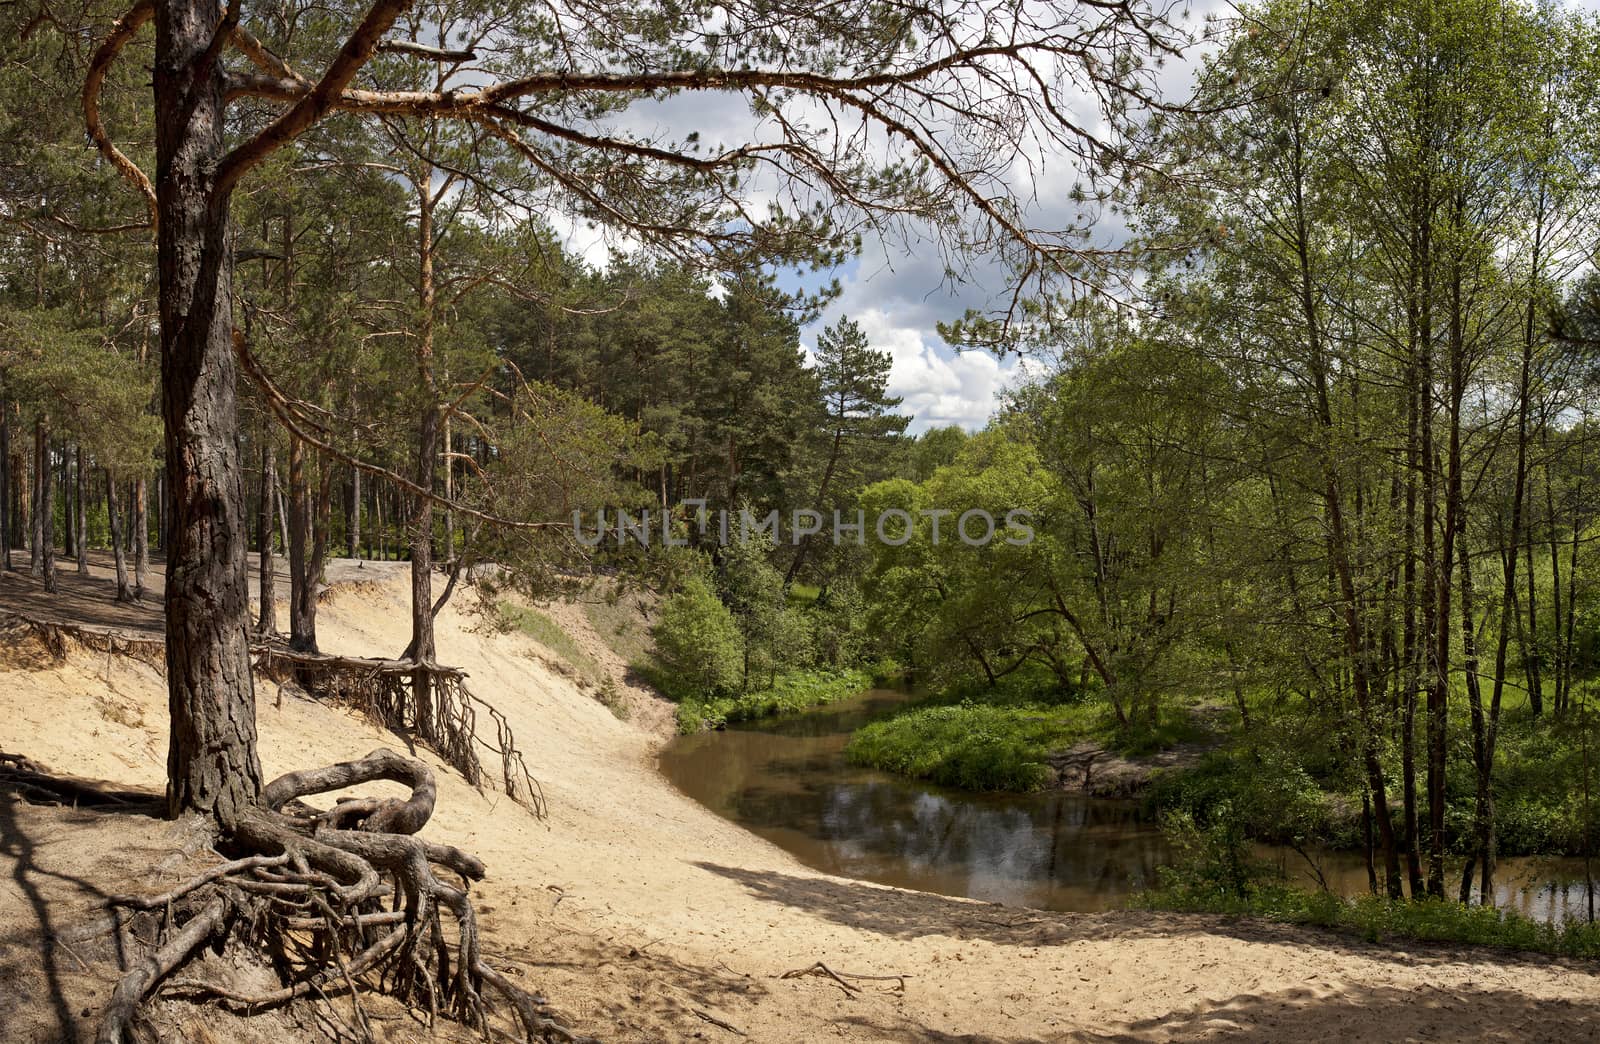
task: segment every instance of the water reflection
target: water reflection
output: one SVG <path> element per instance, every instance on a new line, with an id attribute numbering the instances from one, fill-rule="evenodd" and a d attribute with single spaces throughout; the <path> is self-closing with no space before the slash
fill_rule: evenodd
<path id="1" fill-rule="evenodd" d="M 1047 909 L 1089 911 L 1120 907 L 1131 893 L 1153 882 L 1171 853 L 1155 825 L 1142 819 L 1135 803 L 1055 792 L 1029 795 L 983 795 L 947 790 L 847 765 L 842 754 L 850 733 L 868 720 L 890 713 L 914 697 L 904 692 L 874 689 L 853 700 L 805 715 L 678 738 L 661 753 L 660 768 L 680 789 L 709 808 L 786 849 L 807 864 L 830 873 L 945 894 Z M 1500 901 L 1534 917 L 1580 916 L 1586 908 L 1579 863 L 1563 860 L 1504 860 L 1501 867 Z M 1331 887 L 1348 895 L 1367 890 L 1366 868 L 1358 853 L 1316 854 Z M 1312 884 L 1309 867 L 1297 853 L 1263 847 L 1261 855 L 1278 861 L 1291 876 Z"/>

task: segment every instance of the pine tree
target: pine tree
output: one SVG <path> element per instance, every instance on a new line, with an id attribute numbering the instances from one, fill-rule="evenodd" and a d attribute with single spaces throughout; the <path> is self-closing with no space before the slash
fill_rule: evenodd
<path id="1" fill-rule="evenodd" d="M 893 412 L 903 401 L 886 393 L 893 360 L 889 352 L 873 349 L 859 325 L 846 316 L 818 336 L 816 365 L 826 417 L 829 446 L 816 497 L 816 509 L 831 518 L 828 498 L 836 485 L 836 473 L 853 474 L 855 464 L 866 457 L 874 444 L 902 435 L 911 418 Z M 805 562 L 813 538 L 803 539 L 785 576 L 785 585 L 792 583 Z"/>

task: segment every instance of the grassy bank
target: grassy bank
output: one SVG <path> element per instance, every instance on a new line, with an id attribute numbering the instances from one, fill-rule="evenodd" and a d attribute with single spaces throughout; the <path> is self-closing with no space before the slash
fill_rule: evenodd
<path id="1" fill-rule="evenodd" d="M 1374 944 L 1402 940 L 1493 946 L 1568 957 L 1600 958 L 1600 926 L 1581 921 L 1553 924 L 1524 917 L 1512 911 L 1442 900 L 1405 901 L 1367 895 L 1349 899 L 1282 885 L 1269 885 L 1242 896 L 1178 885 L 1142 893 L 1130 904 L 1133 908 L 1257 917 L 1275 921 L 1316 926 L 1359 936 Z"/>
<path id="2" fill-rule="evenodd" d="M 604 668 L 590 656 L 550 617 L 536 609 L 503 601 L 498 606 L 502 629 L 520 631 L 543 645 L 567 664 L 579 679 L 597 686 L 602 684 L 609 678 Z"/>
<path id="3" fill-rule="evenodd" d="M 679 704 L 677 712 L 678 730 L 683 733 L 719 728 L 729 723 L 797 712 L 852 697 L 874 684 L 874 671 L 859 669 L 844 670 L 808 670 L 780 673 L 771 688 L 734 696 L 703 700 L 686 699 Z"/>
<path id="4" fill-rule="evenodd" d="M 1119 754 L 1138 755 L 1204 737 L 1186 709 L 1172 709 L 1155 729 L 1126 729 L 1120 726 L 1111 710 L 1099 701 L 1071 698 L 1064 702 L 1038 699 L 1037 691 L 1018 688 L 948 693 L 884 720 L 869 724 L 854 734 L 845 752 L 853 763 L 954 787 L 983 791 L 1030 791 L 1049 785 L 1054 779 L 1048 757 L 1085 740 Z"/>

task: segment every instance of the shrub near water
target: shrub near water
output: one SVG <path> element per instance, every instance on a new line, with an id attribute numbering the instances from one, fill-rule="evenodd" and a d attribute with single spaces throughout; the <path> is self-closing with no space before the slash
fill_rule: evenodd
<path id="1" fill-rule="evenodd" d="M 1242 817 L 1225 801 L 1214 808 L 1210 822 L 1199 823 L 1186 811 L 1174 811 L 1163 818 L 1163 830 L 1173 847 L 1173 863 L 1159 869 L 1159 887 L 1136 895 L 1129 905 L 1135 908 L 1258 917 L 1297 924 L 1307 924 L 1359 935 L 1374 943 L 1397 939 L 1495 946 L 1574 957 L 1600 958 L 1600 925 L 1577 921 L 1555 924 L 1524 917 L 1512 911 L 1439 899 L 1395 900 L 1370 894 L 1347 899 L 1324 891 L 1312 891 L 1286 884 L 1275 866 L 1254 857 L 1242 828 Z"/>
<path id="2" fill-rule="evenodd" d="M 1276 883 L 1259 886 L 1243 898 L 1220 891 L 1165 887 L 1136 895 L 1130 906 L 1140 909 L 1250 916 L 1289 923 L 1313 925 L 1358 935 L 1373 943 L 1406 940 L 1506 947 L 1511 949 L 1590 959 L 1600 957 L 1600 925 L 1575 920 L 1557 924 L 1531 919 L 1512 911 L 1436 899 L 1394 900 L 1369 894 L 1350 899 Z"/>
<path id="3" fill-rule="evenodd" d="M 782 673 L 778 675 L 772 687 L 742 695 L 708 699 L 687 699 L 681 702 L 677 712 L 678 729 L 682 733 L 719 728 L 729 723 L 800 711 L 850 698 L 870 687 L 875 679 L 872 670 L 811 670 Z"/>
<path id="4" fill-rule="evenodd" d="M 741 638 L 733 616 L 703 579 L 692 576 L 679 592 L 666 600 L 651 634 L 654 641 L 652 681 L 671 698 L 686 701 L 733 692 L 739 684 L 742 668 Z"/>
<path id="5" fill-rule="evenodd" d="M 852 762 L 950 786 L 976 790 L 1028 791 L 1042 788 L 1051 776 L 1046 757 L 1077 732 L 1070 713 L 1080 708 L 1004 707 L 965 702 L 956 705 L 921 707 L 886 720 L 871 723 L 854 733 L 845 752 Z"/>

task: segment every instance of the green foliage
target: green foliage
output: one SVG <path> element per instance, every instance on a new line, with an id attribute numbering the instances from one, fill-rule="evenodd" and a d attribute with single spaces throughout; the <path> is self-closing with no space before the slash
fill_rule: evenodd
<path id="1" fill-rule="evenodd" d="M 681 703 L 677 712 L 678 729 L 682 734 L 720 728 L 730 723 L 798 712 L 853 697 L 872 685 L 874 680 L 871 672 L 859 669 L 792 671 L 779 674 L 770 687 L 758 691 L 712 699 L 688 698 Z"/>
<path id="2" fill-rule="evenodd" d="M 1182 816 L 1203 828 L 1224 820 L 1252 839 L 1300 847 L 1350 847 L 1357 844 L 1359 798 L 1347 798 L 1330 777 L 1315 778 L 1306 766 L 1316 760 L 1314 753 L 1304 748 L 1285 748 L 1279 737 L 1259 733 L 1237 737 L 1221 748 L 1207 753 L 1191 766 L 1157 773 L 1143 798 L 1147 811 L 1160 816 Z"/>
<path id="3" fill-rule="evenodd" d="M 742 642 L 736 619 L 703 579 L 691 577 L 677 593 L 665 600 L 651 634 L 654 641 L 652 680 L 671 698 L 684 702 L 719 698 L 739 690 L 743 672 Z"/>
<path id="4" fill-rule="evenodd" d="M 983 791 L 1027 791 L 1042 788 L 1053 776 L 1044 758 L 1076 737 L 1073 729 L 1043 707 L 997 707 L 967 702 L 958 705 L 919 708 L 865 726 L 852 736 L 846 751 L 851 762 L 951 786 Z"/>
<path id="5" fill-rule="evenodd" d="M 809 628 L 811 654 L 818 666 L 841 667 L 859 663 L 868 653 L 874 643 L 873 636 L 868 627 L 865 602 L 858 589 L 851 583 L 840 581 L 830 585 L 825 595 L 814 599 L 809 605 L 800 607 Z"/>
<path id="6" fill-rule="evenodd" d="M 1094 698 L 1094 688 L 1063 688 L 1059 678 L 1040 666 L 1012 672 L 992 686 L 978 679 L 955 684 L 886 719 L 870 723 L 853 734 L 846 754 L 856 763 L 953 787 L 984 791 L 1028 791 L 1048 785 L 1055 777 L 1048 764 L 1050 757 L 1084 741 L 1127 757 L 1138 757 L 1182 744 L 1215 741 L 1213 730 L 1226 716 L 1196 713 L 1197 708 L 1174 708 L 1158 721 L 1139 728 L 1124 728 L 1108 705 Z"/>
<path id="7" fill-rule="evenodd" d="M 1161 887 L 1174 893 L 1225 901 L 1247 899 L 1256 892 L 1262 883 L 1277 876 L 1273 864 L 1255 858 L 1243 820 L 1225 800 L 1211 807 L 1208 821 L 1202 823 L 1186 810 L 1175 810 L 1162 816 L 1162 829 L 1173 850 L 1173 862 L 1158 869 Z"/>
<path id="8" fill-rule="evenodd" d="M 721 549 L 721 558 L 717 574 L 718 593 L 737 624 L 743 651 L 740 686 L 744 692 L 763 681 L 769 682 L 782 663 L 807 663 L 804 647 L 810 643 L 803 631 L 803 619 L 799 613 L 787 607 L 782 576 L 770 561 L 773 545 L 770 534 L 759 538 L 735 539 Z"/>
<path id="9" fill-rule="evenodd" d="M 1347 899 L 1324 892 L 1313 892 L 1277 883 L 1259 884 L 1242 897 L 1211 887 L 1191 888 L 1179 882 L 1140 894 L 1129 904 L 1135 908 L 1259 917 L 1271 920 L 1324 927 L 1380 943 L 1400 940 L 1498 947 L 1582 959 L 1600 958 L 1600 926 L 1577 920 L 1555 923 L 1524 917 L 1514 911 L 1437 899 L 1397 900 L 1368 895 Z"/>

